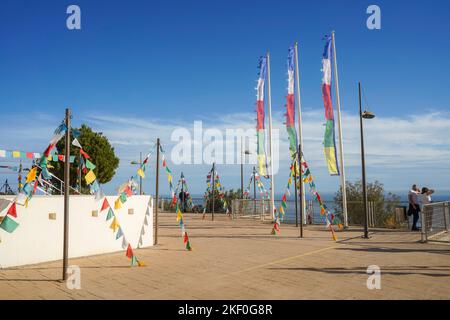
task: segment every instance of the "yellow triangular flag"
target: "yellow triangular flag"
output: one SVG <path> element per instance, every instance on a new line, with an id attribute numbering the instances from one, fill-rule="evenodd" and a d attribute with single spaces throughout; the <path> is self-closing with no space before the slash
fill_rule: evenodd
<path id="1" fill-rule="evenodd" d="M 88 185 L 92 183 L 96 178 L 95 174 L 94 174 L 93 170 L 91 170 L 86 174 L 85 178 L 86 182 Z"/>
<path id="2" fill-rule="evenodd" d="M 28 208 L 28 203 L 29 201 L 27 197 L 24 204 L 25 208 Z"/>
<path id="3" fill-rule="evenodd" d="M 36 179 L 37 167 L 35 167 L 31 169 L 28 174 L 26 178 L 26 183 L 29 183 L 35 180 Z"/>
<path id="4" fill-rule="evenodd" d="M 138 267 L 142 267 L 146 266 L 144 263 L 138 260 L 137 264 L 138 262 Z"/>
<path id="5" fill-rule="evenodd" d="M 140 168 L 137 172 L 137 173 L 140 177 L 144 179 L 145 178 L 145 174 L 143 170 Z"/>
<path id="6" fill-rule="evenodd" d="M 121 208 L 121 204 L 120 197 L 115 201 L 115 205 L 114 207 L 115 209 L 119 209 Z"/>
<path id="7" fill-rule="evenodd" d="M 179 222 L 182 218 L 182 214 L 180 210 L 178 208 L 177 215 L 177 222 Z"/>
<path id="8" fill-rule="evenodd" d="M 110 228 L 114 231 L 112 232 L 116 232 L 117 228 L 118 230 L 119 225 L 116 218 L 114 217 L 113 221 L 110 226 Z"/>

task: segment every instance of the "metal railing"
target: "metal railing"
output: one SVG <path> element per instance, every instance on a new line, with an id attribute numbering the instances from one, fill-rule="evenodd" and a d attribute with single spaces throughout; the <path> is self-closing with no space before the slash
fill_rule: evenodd
<path id="1" fill-rule="evenodd" d="M 258 199 L 257 200 L 251 199 L 236 199 L 232 201 L 231 211 L 233 219 L 254 219 L 263 221 L 272 220 L 272 217 L 270 213 L 270 203 L 268 200 Z"/>
<path id="2" fill-rule="evenodd" d="M 424 205 L 421 211 L 421 236 L 422 242 L 426 242 L 430 240 L 434 240 L 441 241 L 450 242 L 449 228 L 450 212 L 450 202 L 438 202 Z"/>

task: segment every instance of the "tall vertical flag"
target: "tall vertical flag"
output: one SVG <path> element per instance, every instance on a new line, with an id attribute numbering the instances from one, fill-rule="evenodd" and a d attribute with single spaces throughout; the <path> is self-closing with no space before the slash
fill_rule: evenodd
<path id="1" fill-rule="evenodd" d="M 257 102 L 256 106 L 257 116 L 257 151 L 258 169 L 261 176 L 267 176 L 267 161 L 265 149 L 265 119 L 264 96 L 264 89 L 267 71 L 267 57 L 263 56 L 265 57 L 260 57 L 259 64 L 259 74 L 256 91 L 257 91 Z"/>
<path id="2" fill-rule="evenodd" d="M 294 46 L 289 48 L 288 55 L 287 63 L 288 71 L 288 87 L 286 110 L 286 128 L 288 133 L 290 145 L 289 147 L 291 158 L 293 158 L 297 150 L 298 143 L 297 142 L 297 134 L 295 128 L 295 102 L 294 91 L 295 77 L 294 79 L 295 72 L 294 70 L 295 66 L 294 57 L 295 53 Z"/>
<path id="3" fill-rule="evenodd" d="M 324 147 L 324 151 L 327 164 L 330 175 L 339 175 L 339 168 L 337 160 L 337 153 L 335 139 L 335 125 L 331 92 L 332 66 L 332 57 L 333 53 L 332 48 L 332 41 L 331 37 L 327 37 L 322 61 L 322 69 L 323 73 L 322 86 L 322 92 L 324 104 L 326 122 L 325 126 Z"/>

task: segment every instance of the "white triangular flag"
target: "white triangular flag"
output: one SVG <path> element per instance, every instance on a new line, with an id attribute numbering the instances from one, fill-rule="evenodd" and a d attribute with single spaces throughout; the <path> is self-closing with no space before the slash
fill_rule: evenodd
<path id="1" fill-rule="evenodd" d="M 81 149 L 82 149 L 82 147 L 78 140 L 77 139 L 76 137 L 72 142 L 72 146 L 73 145 Z"/>
<path id="2" fill-rule="evenodd" d="M 148 221 L 146 216 L 144 220 L 144 225 L 147 226 L 148 226 Z"/>
<path id="3" fill-rule="evenodd" d="M 147 207 L 146 216 L 150 216 L 150 209 L 151 208 Z"/>
<path id="4" fill-rule="evenodd" d="M 128 245 L 128 243 L 125 237 L 123 237 L 122 246 L 123 249 L 127 249 Z"/>
<path id="5" fill-rule="evenodd" d="M 141 235 L 145 235 L 145 230 L 143 226 L 141 230 Z"/>
<path id="6" fill-rule="evenodd" d="M 97 200 L 97 201 L 102 199 L 105 198 L 105 195 L 101 188 L 95 193 L 95 200 Z"/>
<path id="7" fill-rule="evenodd" d="M 142 235 L 139 240 L 138 246 L 141 247 L 143 246 L 143 242 Z"/>

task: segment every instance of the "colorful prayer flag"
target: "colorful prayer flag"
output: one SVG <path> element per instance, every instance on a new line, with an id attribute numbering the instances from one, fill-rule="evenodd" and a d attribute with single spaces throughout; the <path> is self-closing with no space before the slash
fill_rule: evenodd
<path id="1" fill-rule="evenodd" d="M 337 159 L 337 152 L 335 144 L 335 126 L 331 93 L 332 64 L 332 58 L 333 54 L 332 49 L 331 37 L 327 37 L 322 62 L 323 79 L 322 80 L 322 92 L 325 110 L 325 116 L 326 120 L 324 142 L 324 152 L 326 161 L 330 175 L 339 175 L 339 169 Z"/>
<path id="2" fill-rule="evenodd" d="M 0 223 L 0 228 L 4 229 L 6 232 L 11 233 L 20 225 L 7 215 L 6 215 L 3 220 L 1 224 Z"/>

